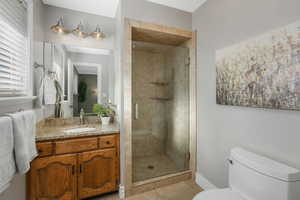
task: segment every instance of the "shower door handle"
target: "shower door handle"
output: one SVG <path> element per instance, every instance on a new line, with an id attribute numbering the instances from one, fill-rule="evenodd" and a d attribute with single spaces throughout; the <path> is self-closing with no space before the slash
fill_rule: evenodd
<path id="1" fill-rule="evenodd" d="M 136 121 L 139 117 L 139 107 L 137 103 L 135 105 L 135 119 Z"/>

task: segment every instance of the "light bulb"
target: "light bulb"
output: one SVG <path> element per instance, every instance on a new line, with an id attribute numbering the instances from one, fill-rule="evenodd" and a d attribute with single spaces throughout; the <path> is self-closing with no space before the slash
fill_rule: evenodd
<path id="1" fill-rule="evenodd" d="M 103 32 L 102 33 L 100 28 L 97 24 L 97 26 L 94 32 L 90 33 L 90 36 L 96 39 L 101 39 L 105 37 L 104 33 Z"/>
<path id="2" fill-rule="evenodd" d="M 56 25 L 54 25 L 51 27 L 52 28 L 50 29 L 56 33 L 64 34 L 68 32 L 64 27 L 63 23 L 63 19 L 64 18 L 60 17 Z"/>

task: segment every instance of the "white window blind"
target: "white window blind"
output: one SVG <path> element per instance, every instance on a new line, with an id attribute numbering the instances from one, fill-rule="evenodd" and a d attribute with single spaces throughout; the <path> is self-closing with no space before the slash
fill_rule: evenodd
<path id="1" fill-rule="evenodd" d="M 24 0 L 0 0 L 0 97 L 17 96 L 22 96 L 27 95 L 28 87 L 28 83 L 29 59 L 28 52 L 29 47 L 28 38 L 27 24 L 28 18 L 26 4 Z"/>

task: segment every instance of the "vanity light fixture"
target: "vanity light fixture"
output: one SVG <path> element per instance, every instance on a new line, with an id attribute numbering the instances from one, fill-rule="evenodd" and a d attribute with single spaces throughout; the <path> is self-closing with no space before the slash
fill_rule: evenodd
<path id="1" fill-rule="evenodd" d="M 99 26 L 98 24 L 94 32 L 90 33 L 90 36 L 94 38 L 95 39 L 100 39 L 105 38 L 105 34 L 102 32 L 101 31 L 100 27 Z"/>
<path id="2" fill-rule="evenodd" d="M 97 40 L 102 39 L 106 37 L 104 33 L 101 30 L 99 25 L 97 25 L 95 31 L 90 33 L 84 32 L 84 27 L 82 23 L 80 22 L 76 28 L 77 29 L 75 29 L 71 31 L 65 28 L 64 25 L 63 21 L 63 17 L 60 17 L 56 25 L 51 26 L 51 30 L 56 33 L 63 34 L 67 34 L 72 33 L 76 36 L 80 38 L 85 38 L 89 36 Z"/>
<path id="3" fill-rule="evenodd" d="M 53 25 L 51 28 L 51 30 L 55 32 L 55 33 L 59 33 L 64 34 L 69 32 L 64 28 L 63 21 L 63 17 L 60 17 L 56 25 Z"/>
<path id="4" fill-rule="evenodd" d="M 80 22 L 77 27 L 77 28 L 72 31 L 72 33 L 76 36 L 81 38 L 85 38 L 88 34 L 83 31 L 84 28 L 81 22 Z"/>

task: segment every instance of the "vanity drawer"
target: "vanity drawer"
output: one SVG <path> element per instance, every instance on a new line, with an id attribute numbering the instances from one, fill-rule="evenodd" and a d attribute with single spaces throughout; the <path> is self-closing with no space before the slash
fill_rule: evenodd
<path id="1" fill-rule="evenodd" d="M 115 147 L 116 145 L 116 137 L 113 135 L 109 136 L 103 136 L 99 137 L 99 147 L 102 148 L 108 148 Z"/>
<path id="2" fill-rule="evenodd" d="M 97 138 L 84 138 L 82 139 L 72 139 L 60 141 L 55 142 L 55 147 L 56 154 L 73 153 L 86 151 L 99 149 L 98 148 L 98 143 Z"/>
<path id="3" fill-rule="evenodd" d="M 39 142 L 38 144 L 37 142 L 36 148 L 37 146 L 37 151 L 39 156 L 49 156 L 53 154 L 53 143 L 51 142 Z"/>

